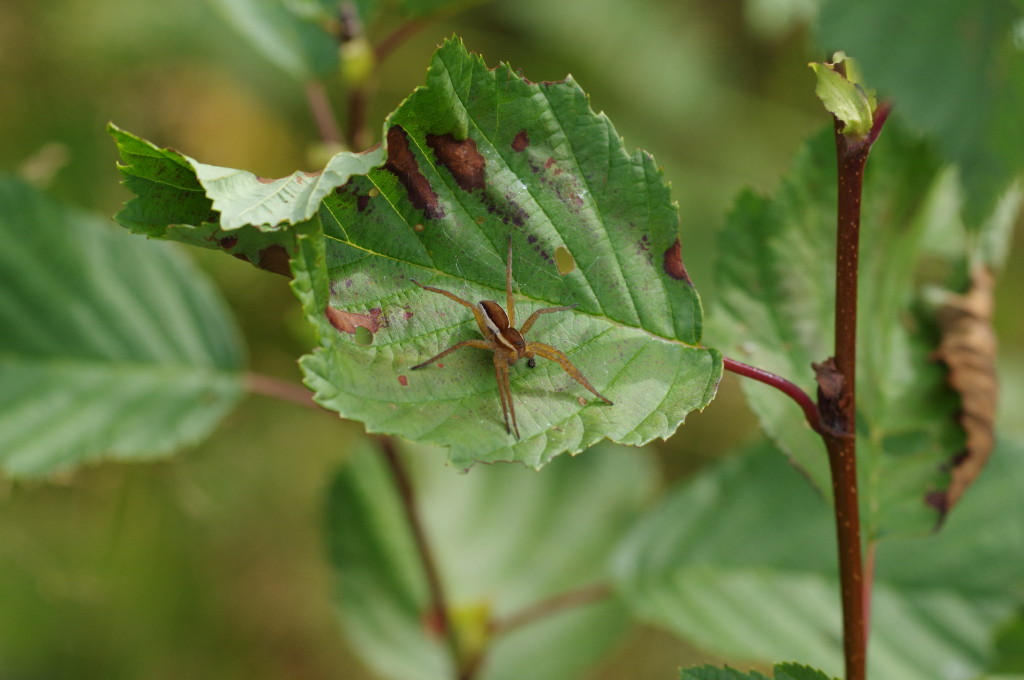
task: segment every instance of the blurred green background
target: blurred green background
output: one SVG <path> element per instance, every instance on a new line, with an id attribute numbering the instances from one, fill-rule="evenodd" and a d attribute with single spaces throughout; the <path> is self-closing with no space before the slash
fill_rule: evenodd
<path id="1" fill-rule="evenodd" d="M 340 636 L 330 608 L 330 581 L 320 529 L 324 491 L 332 473 L 362 433 L 361 425 L 260 397 L 249 397 L 204 445 L 161 463 L 94 466 L 46 483 L 0 482 L 0 680 L 6 669 L 22 669 L 17 678 L 369 678 Z M 645 147 L 664 166 L 681 209 L 686 265 L 710 307 L 713 303 L 714 238 L 735 193 L 746 186 L 769 192 L 804 138 L 829 122 L 816 98 L 807 61 L 820 58 L 807 29 L 815 4 L 810 0 L 687 1 L 521 0 L 475 4 L 426 24 L 385 63 L 370 113 L 371 129 L 422 81 L 430 55 L 443 38 L 457 33 L 492 66 L 505 60 L 536 82 L 572 75 L 590 95 L 593 108 L 608 114 L 629 147 Z M 173 5 L 115 0 L 6 0 L 0 6 L 0 169 L 21 171 L 66 200 L 111 216 L 127 198 L 115 166 L 116 150 L 103 129 L 108 121 L 210 164 L 248 169 L 267 178 L 316 167 L 317 136 L 303 89 L 264 60 L 201 0 L 184 0 Z M 286 281 L 215 253 L 190 251 L 226 295 L 247 338 L 252 371 L 298 382 L 297 358 L 311 344 Z M 756 435 L 756 427 L 730 378 L 706 413 L 692 415 L 678 437 L 657 446 L 668 477 L 677 477 Z M 592 678 L 671 678 L 679 664 L 709 659 L 667 635 L 639 627 Z M 1009 393 L 1020 398 L 1022 320 L 1005 293 L 998 313 Z M 1002 290 L 1024 290 L 1022 274 L 1010 266 Z M 369 34 L 379 38 L 397 25 L 386 19 Z"/>

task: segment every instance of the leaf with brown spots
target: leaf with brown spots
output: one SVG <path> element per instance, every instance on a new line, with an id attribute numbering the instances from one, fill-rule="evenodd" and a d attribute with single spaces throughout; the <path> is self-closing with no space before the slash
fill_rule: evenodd
<path id="1" fill-rule="evenodd" d="M 722 369 L 719 353 L 700 345 L 703 323 L 699 294 L 684 275 L 679 216 L 658 166 L 647 153 L 629 151 L 607 118 L 592 111 L 586 96 L 573 81 L 533 84 L 505 65 L 492 70 L 456 40 L 446 42 L 434 56 L 426 81 L 385 121 L 385 164 L 325 197 L 320 215 L 325 240 L 302 239 L 295 290 L 301 291 L 308 320 L 320 327 L 321 349 L 301 361 L 308 382 L 322 404 L 375 430 L 450 447 L 450 461 L 462 468 L 479 461 L 515 460 L 539 467 L 563 452 L 578 452 L 605 437 L 632 445 L 671 435 L 690 411 L 702 408 L 713 398 Z M 491 356 L 481 349 L 462 349 L 423 371 L 410 368 L 456 342 L 479 337 L 470 309 L 414 285 L 412 279 L 445 289 L 471 302 L 498 300 L 504 305 L 507 245 L 511 236 L 517 324 L 539 308 L 576 305 L 574 309 L 540 317 L 527 338 L 559 347 L 599 391 L 611 390 L 615 406 L 600 405 L 556 364 L 541 359 L 532 370 L 522 361 L 511 367 L 511 385 L 522 439 L 518 441 L 505 431 Z M 325 307 L 364 317 L 378 310 L 382 324 L 369 347 L 359 347 L 324 316 Z"/>

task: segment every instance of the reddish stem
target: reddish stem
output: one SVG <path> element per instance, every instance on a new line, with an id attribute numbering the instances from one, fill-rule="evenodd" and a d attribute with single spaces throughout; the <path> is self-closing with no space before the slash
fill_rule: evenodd
<path id="1" fill-rule="evenodd" d="M 333 107 L 323 84 L 318 81 L 312 80 L 306 83 L 307 100 L 322 142 L 329 147 L 337 147 L 341 145 L 341 135 L 338 127 L 337 120 Z"/>
<path id="2" fill-rule="evenodd" d="M 876 109 L 871 130 L 867 136 L 859 138 L 843 134 L 844 122 L 834 118 L 834 133 L 837 156 L 837 238 L 836 261 L 835 351 L 833 358 L 817 366 L 819 386 L 819 409 L 822 419 L 822 435 L 828 451 L 833 490 L 843 613 L 844 647 L 847 680 L 865 680 L 868 636 L 867 603 L 870 596 L 869 585 L 865 578 L 861 542 L 856 451 L 856 368 L 859 237 L 864 171 L 870 150 L 890 112 L 890 105 L 884 103 Z M 841 63 L 837 70 L 844 73 Z"/>
<path id="3" fill-rule="evenodd" d="M 303 385 L 256 373 L 247 373 L 244 378 L 246 388 L 249 392 L 297 404 L 308 408 L 317 409 L 321 408 L 313 399 L 311 391 Z"/>
<path id="4" fill-rule="evenodd" d="M 817 406 L 808 394 L 798 386 L 782 377 L 760 368 L 749 365 L 727 357 L 722 357 L 725 370 L 756 380 L 779 390 L 794 400 L 801 408 L 809 425 L 817 432 L 820 428 L 820 419 Z"/>

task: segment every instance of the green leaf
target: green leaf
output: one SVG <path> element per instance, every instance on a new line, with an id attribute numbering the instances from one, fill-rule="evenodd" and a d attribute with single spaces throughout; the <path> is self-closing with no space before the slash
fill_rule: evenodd
<path id="1" fill-rule="evenodd" d="M 273 229 L 284 223 L 295 224 L 309 219 L 318 212 L 321 200 L 334 189 L 344 184 L 355 174 L 365 174 L 385 161 L 383 150 L 379 148 L 363 154 L 341 152 L 333 156 L 322 171 L 314 173 L 297 171 L 284 178 L 273 180 L 261 178 L 247 171 L 202 164 L 191 159 L 187 159 L 194 169 L 199 182 L 212 202 L 213 208 L 219 212 L 221 228 L 227 230 L 237 229 L 247 225 Z"/>
<path id="2" fill-rule="evenodd" d="M 852 3 L 840 0 L 830 0 L 822 5 L 819 26 L 820 41 L 829 49 L 840 49 L 856 57 L 868 81 L 895 104 L 893 112 L 914 129 L 926 131 L 946 158 L 961 165 L 963 181 L 968 191 L 965 211 L 973 228 L 982 221 L 1010 180 L 1024 169 L 1024 127 L 1020 119 L 1020 103 L 1024 97 L 1024 62 L 1020 53 L 1019 34 L 1022 15 L 1020 3 L 1013 0 L 938 0 L 926 3 L 895 3 L 879 0 Z"/>
<path id="3" fill-rule="evenodd" d="M 834 527 L 827 507 L 796 472 L 762 444 L 741 457 L 728 460 L 677 487 L 637 525 L 617 551 L 615 563 L 616 584 L 624 601 L 641 619 L 672 631 L 718 655 L 753 661 L 792 657 L 836 675 L 842 671 L 841 617 L 834 559 Z M 1018 559 L 1024 548 L 1024 499 L 1019 492 L 1024 479 L 1024 447 L 1014 445 L 997 450 L 986 473 L 968 493 L 942 533 L 925 539 L 894 539 L 879 546 L 873 589 L 869 677 L 927 680 L 946 676 L 949 668 L 961 669 L 956 677 L 972 677 L 987 666 L 993 632 L 1024 601 L 1024 579 Z"/>
<path id="4" fill-rule="evenodd" d="M 592 451 L 578 461 L 556 462 L 541 477 L 516 466 L 478 467 L 468 475 L 458 475 L 423 452 L 403 457 L 415 481 L 416 500 L 449 603 L 449 611 L 468 655 L 487 645 L 487 661 L 480 673 L 481 680 L 525 678 L 560 680 L 575 677 L 604 654 L 624 630 L 626 619 L 619 603 L 607 598 L 569 608 L 491 638 L 488 623 L 503 620 L 552 597 L 604 582 L 603 568 L 609 551 L 653 488 L 654 466 L 645 452 L 607 448 Z M 379 675 L 404 680 L 439 680 L 454 677 L 447 650 L 432 626 L 426 580 L 389 470 L 378 453 L 364 449 L 337 475 L 329 492 L 327 519 L 331 559 L 337 578 L 337 608 L 352 646 Z"/>
<path id="5" fill-rule="evenodd" d="M 0 251 L 0 409 L 0 467 L 14 476 L 36 476 L 101 458 L 136 459 L 160 455 L 204 438 L 241 394 L 241 347 L 228 310 L 204 279 L 185 259 L 165 246 L 111 230 L 104 220 L 62 205 L 16 179 L 0 179 L 0 232 L 6 245 Z"/>
<path id="6" fill-rule="evenodd" d="M 297 81 L 304 81 L 329 75 L 337 69 L 339 60 L 338 41 L 327 29 L 337 8 L 336 4 L 327 0 L 208 0 L 213 7 L 237 33 L 243 37 L 268 60 Z"/>
<path id="7" fill-rule="evenodd" d="M 874 538 L 893 533 L 918 533 L 932 530 L 948 506 L 944 498 L 951 481 L 945 469 L 959 460 L 966 439 L 956 420 L 961 398 L 948 386 L 944 367 L 934 359 L 939 333 L 935 311 L 927 301 L 936 287 L 953 293 L 967 290 L 970 265 L 978 260 L 987 239 L 972 238 L 958 217 L 960 197 L 925 146 L 908 140 L 896 126 L 889 125 L 876 144 L 866 170 L 862 211 L 858 386 L 858 441 L 863 517 L 867 537 Z M 734 344 L 737 358 L 787 377 L 812 395 L 817 390 L 810 364 L 832 355 L 834 276 L 835 191 L 834 145 L 831 134 L 822 134 L 801 153 L 791 174 L 770 199 L 747 193 L 739 197 L 723 233 L 719 272 L 722 282 L 720 329 Z M 803 420 L 802 412 L 773 390 L 746 380 L 744 389 L 765 430 L 826 494 L 830 488 L 825 451 L 820 441 Z M 1014 213 L 1002 210 L 985 228 L 998 233 Z"/>
<path id="8" fill-rule="evenodd" d="M 748 674 L 727 667 L 719 668 L 708 666 L 686 669 L 681 670 L 681 680 L 770 680 L 766 676 L 753 670 Z M 830 680 L 829 676 L 819 671 L 807 667 L 794 664 L 779 664 L 774 667 L 774 680 Z"/>
<path id="9" fill-rule="evenodd" d="M 462 8 L 466 8 L 475 4 L 479 4 L 479 0 L 399 0 L 399 6 L 403 13 L 411 17 L 425 17 L 438 14 L 444 11 L 452 11 Z"/>
<path id="10" fill-rule="evenodd" d="M 118 222 L 131 230 L 151 237 L 176 240 L 192 245 L 224 251 L 269 271 L 290 276 L 288 261 L 295 249 L 294 235 L 282 228 L 282 224 L 298 224 L 316 215 L 323 197 L 349 180 L 352 174 L 366 172 L 383 161 L 383 151 L 372 151 L 364 154 L 340 153 L 331 158 L 323 171 L 316 173 L 296 172 L 284 179 L 266 180 L 245 171 L 202 164 L 172 150 L 160 148 L 111 124 L 108 131 L 115 138 L 122 161 L 119 167 L 126 186 L 136 195 L 116 217 Z"/>
<path id="11" fill-rule="evenodd" d="M 699 297 L 682 266 L 677 210 L 654 160 L 644 152 L 628 153 L 607 118 L 591 111 L 585 94 L 571 81 L 531 84 L 504 65 L 491 71 L 457 41 L 449 41 L 436 52 L 426 82 L 386 121 L 387 163 L 365 177 L 358 177 L 325 199 L 320 215 L 324 238 L 310 237 L 295 262 L 295 287 L 310 321 L 320 327 L 321 347 L 301 364 L 320 404 L 365 423 L 369 429 L 450 447 L 452 464 L 465 468 L 477 461 L 516 460 L 538 467 L 563 451 L 579 452 L 604 437 L 635 445 L 672 434 L 688 412 L 704 407 L 713 396 L 722 370 L 719 353 L 701 346 L 702 314 Z M 574 311 L 542 316 L 528 338 L 560 347 L 596 388 L 616 404 L 599 404 L 556 364 L 543 361 L 532 371 L 521 362 L 512 368 L 512 392 L 523 440 L 517 441 L 505 431 L 490 353 L 466 348 L 416 373 L 409 369 L 459 341 L 480 336 L 469 309 L 415 285 L 411 279 L 449 290 L 469 301 L 505 299 L 505 264 L 509 237 L 513 245 L 517 320 L 543 307 L 578 304 Z M 355 343 L 352 327 L 361 325 L 375 333 L 370 348 Z M 343 320 L 337 331 L 326 315 Z"/>
<path id="12" fill-rule="evenodd" d="M 873 97 L 869 97 L 862 87 L 835 70 L 831 64 L 811 63 L 810 66 L 817 76 L 815 92 L 830 113 L 845 123 L 843 130 L 844 134 L 856 137 L 865 137 L 870 131 L 873 124 L 874 106 Z"/>

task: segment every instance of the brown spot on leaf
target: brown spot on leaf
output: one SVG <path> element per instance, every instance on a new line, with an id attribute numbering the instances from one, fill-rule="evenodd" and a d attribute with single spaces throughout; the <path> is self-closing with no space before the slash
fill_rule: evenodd
<path id="1" fill-rule="evenodd" d="M 357 196 L 356 203 L 357 211 L 361 212 L 365 211 L 369 204 L 370 200 L 370 196 L 362 194 Z"/>
<path id="2" fill-rule="evenodd" d="M 376 333 L 381 327 L 381 319 L 382 311 L 379 307 L 371 310 L 369 314 L 363 314 L 341 310 L 333 307 L 328 306 L 325 310 L 325 314 L 331 325 L 339 331 L 351 334 L 355 334 L 358 327 L 364 328 L 372 333 Z"/>
<path id="3" fill-rule="evenodd" d="M 272 178 L 268 178 L 257 176 L 256 178 L 258 182 L 259 182 L 263 184 L 268 184 L 272 183 L 277 180 Z"/>
<path id="4" fill-rule="evenodd" d="M 439 163 L 448 170 L 461 188 L 466 191 L 471 191 L 485 188 L 485 170 L 486 162 L 483 156 L 479 153 L 475 140 L 469 138 L 459 141 L 451 133 L 440 135 L 426 134 L 426 143 L 433 151 Z"/>
<path id="5" fill-rule="evenodd" d="M 515 152 L 519 153 L 525 150 L 529 146 L 530 142 L 527 131 L 524 129 L 518 132 L 511 143 L 511 147 Z"/>
<path id="6" fill-rule="evenodd" d="M 398 378 L 399 383 L 403 386 L 408 386 L 408 381 L 407 376 L 403 375 L 399 375 Z"/>
<path id="7" fill-rule="evenodd" d="M 948 383 L 961 397 L 959 420 L 966 434 L 966 447 L 951 462 L 951 483 L 944 493 L 932 494 L 928 500 L 944 513 L 956 503 L 983 468 L 994 446 L 994 422 L 998 392 L 996 368 L 997 339 L 992 325 L 994 278 L 988 270 L 979 268 L 973 274 L 969 290 L 963 295 L 950 294 L 937 313 L 942 338 L 934 356 L 948 367 Z"/>
<path id="8" fill-rule="evenodd" d="M 394 174 L 404 186 L 413 206 L 422 211 L 428 218 L 437 219 L 445 216 L 436 193 L 425 176 L 421 173 L 416 159 L 410 148 L 407 133 L 401 126 L 396 125 L 389 128 L 387 135 L 387 160 L 383 168 Z"/>
<path id="9" fill-rule="evenodd" d="M 291 278 L 291 272 L 289 262 L 290 258 L 285 248 L 279 245 L 271 245 L 259 251 L 259 261 L 257 266 L 262 269 Z"/>
<path id="10" fill-rule="evenodd" d="M 663 265 L 664 271 L 673 279 L 684 281 L 691 286 L 692 282 L 684 266 L 681 254 L 681 244 L 678 237 L 673 244 L 665 251 Z"/>
<path id="11" fill-rule="evenodd" d="M 218 243 L 223 249 L 228 250 L 232 249 L 237 245 L 238 241 L 238 236 L 228 236 L 220 239 Z"/>

